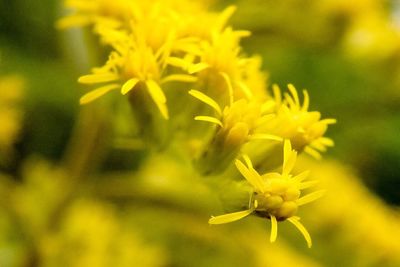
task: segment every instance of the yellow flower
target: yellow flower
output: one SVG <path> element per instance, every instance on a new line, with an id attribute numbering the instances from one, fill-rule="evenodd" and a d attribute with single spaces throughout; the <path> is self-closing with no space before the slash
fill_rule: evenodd
<path id="1" fill-rule="evenodd" d="M 218 103 L 210 97 L 203 93 L 197 90 L 190 90 L 189 94 L 211 107 L 216 113 L 216 117 L 208 116 L 196 116 L 194 120 L 209 122 L 221 126 L 220 131 L 224 132 L 228 135 L 233 129 L 234 131 L 238 128 L 241 128 L 243 133 L 242 142 L 257 139 L 263 139 L 281 141 L 284 139 L 274 135 L 256 133 L 256 129 L 267 123 L 274 115 L 264 111 L 263 105 L 256 101 L 249 101 L 243 98 L 233 102 L 226 106 L 222 109 Z M 232 95 L 230 99 L 233 99 Z"/>
<path id="2" fill-rule="evenodd" d="M 213 32 L 212 37 L 210 41 L 201 41 L 199 45 L 187 48 L 188 54 L 193 56 L 181 59 L 173 58 L 172 64 L 185 70 L 191 74 L 197 73 L 201 83 L 207 87 L 206 92 L 210 94 L 214 98 L 221 100 L 229 93 L 230 97 L 242 98 L 244 97 L 250 99 L 253 95 L 252 89 L 249 86 L 250 77 L 256 77 L 253 73 L 249 73 L 249 69 L 258 72 L 260 70 L 253 67 L 259 67 L 255 58 L 247 58 L 241 55 L 241 48 L 239 44 L 241 39 L 250 35 L 250 31 L 238 31 L 228 27 L 221 32 Z M 261 82 L 263 81 L 261 73 L 259 78 Z M 258 84 L 257 87 L 263 87 Z M 255 80 L 253 79 L 253 86 Z"/>
<path id="3" fill-rule="evenodd" d="M 289 139 L 296 151 L 303 151 L 318 159 L 321 158 L 320 152 L 325 152 L 327 148 L 334 145 L 333 140 L 323 136 L 327 130 L 328 125 L 336 123 L 336 119 L 325 119 L 321 120 L 321 114 L 317 111 L 308 111 L 309 107 L 309 96 L 307 90 L 303 90 L 304 98 L 302 105 L 295 87 L 290 83 L 288 87 L 290 94 L 285 92 L 283 100 L 279 87 L 275 85 L 273 87 L 274 93 L 275 111 L 276 115 L 272 120 L 263 130 L 268 133 L 279 136 L 285 139 Z"/>
<path id="4" fill-rule="evenodd" d="M 196 116 L 194 120 L 208 122 L 217 125 L 216 131 L 211 140 L 205 147 L 198 160 L 200 164 L 201 168 L 205 168 L 205 173 L 214 173 L 225 168 L 237 155 L 243 145 L 247 142 L 253 140 L 265 140 L 282 141 L 283 139 L 278 136 L 257 132 L 257 128 L 269 122 L 273 116 L 272 114 L 264 113 L 262 105 L 255 101 L 249 101 L 243 98 L 234 102 L 222 109 L 218 103 L 210 97 L 199 91 L 190 89 L 189 94 L 211 107 L 216 113 L 215 117 L 206 115 Z"/>
<path id="5" fill-rule="evenodd" d="M 175 74 L 165 75 L 167 67 L 167 59 L 171 52 L 171 46 L 172 42 L 167 42 L 158 50 L 154 52 L 147 44 L 140 39 L 117 30 L 103 28 L 102 34 L 113 46 L 115 51 L 111 52 L 109 59 L 105 65 L 101 68 L 93 69 L 93 74 L 81 76 L 78 81 L 85 84 L 93 84 L 106 83 L 106 84 L 84 95 L 80 100 L 80 104 L 86 104 L 103 95 L 115 89 L 120 89 L 124 96 L 133 90 L 146 89 L 157 106 L 164 118 L 168 119 L 167 99 L 161 87 L 165 83 L 173 81 L 186 82 L 195 82 L 196 78 L 192 76 L 184 74 Z"/>
<path id="6" fill-rule="evenodd" d="M 235 164 L 237 168 L 253 188 L 253 193 L 250 202 L 248 210 L 241 211 L 213 217 L 209 220 L 209 224 L 220 224 L 232 222 L 243 218 L 253 213 L 271 220 L 271 230 L 270 241 L 275 242 L 277 235 L 277 222 L 287 220 L 295 226 L 302 234 L 306 240 L 309 247 L 312 245 L 311 237 L 305 228 L 300 222 L 300 218 L 295 215 L 299 207 L 315 200 L 323 195 L 324 191 L 316 191 L 301 197 L 301 190 L 308 188 L 315 185 L 315 181 L 304 182 L 310 172 L 306 171 L 294 176 L 290 173 L 294 167 L 297 157 L 297 152 L 291 148 L 291 144 L 289 140 L 285 140 L 284 147 L 284 155 L 282 173 L 268 173 L 261 175 L 253 168 L 251 161 L 247 156 L 244 156 L 245 164 L 238 160 L 236 160 Z"/>

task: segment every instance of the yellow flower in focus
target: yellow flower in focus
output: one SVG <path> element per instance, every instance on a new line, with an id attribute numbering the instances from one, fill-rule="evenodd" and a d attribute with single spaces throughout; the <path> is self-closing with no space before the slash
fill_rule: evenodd
<path id="1" fill-rule="evenodd" d="M 324 152 L 328 149 L 326 148 L 334 145 L 333 140 L 324 136 L 325 132 L 327 131 L 328 125 L 336 123 L 336 119 L 325 119 L 321 120 L 321 114 L 317 111 L 309 111 L 309 96 L 306 90 L 303 91 L 304 97 L 303 103 L 301 105 L 299 96 L 294 86 L 289 83 L 288 87 L 290 94 L 285 92 L 284 99 L 278 86 L 274 85 L 273 89 L 274 93 L 275 111 L 276 115 L 271 121 L 263 130 L 268 133 L 279 136 L 285 139 L 290 139 L 293 146 L 296 151 L 303 151 L 318 159 L 321 158 L 320 152 Z"/>
<path id="2" fill-rule="evenodd" d="M 271 220 L 271 230 L 270 241 L 275 242 L 277 235 L 277 222 L 287 220 L 295 226 L 302 234 L 306 240 L 309 248 L 312 244 L 311 238 L 305 227 L 299 222 L 300 218 L 294 215 L 297 213 L 298 207 L 314 201 L 323 195 L 324 191 L 316 191 L 301 197 L 301 190 L 311 187 L 315 185 L 315 181 L 304 182 L 309 173 L 308 170 L 297 175 L 293 176 L 291 172 L 296 162 L 297 156 L 297 152 L 292 149 L 290 141 L 286 140 L 284 144 L 284 155 L 282 173 L 268 173 L 261 175 L 253 168 L 251 161 L 247 156 L 244 156 L 245 164 L 236 159 L 235 165 L 239 171 L 252 187 L 253 191 L 248 210 L 212 217 L 209 221 L 210 224 L 220 224 L 232 222 L 243 218 L 253 213 Z"/>
<path id="3" fill-rule="evenodd" d="M 274 115 L 263 112 L 263 106 L 259 103 L 255 101 L 249 101 L 245 99 L 241 99 L 231 103 L 223 108 L 214 100 L 210 97 L 199 91 L 190 89 L 189 94 L 212 108 L 215 112 L 216 116 L 201 115 L 194 118 L 195 120 L 208 122 L 218 126 L 210 142 L 206 145 L 199 158 L 201 168 L 206 169 L 205 173 L 212 173 L 226 168 L 237 155 L 243 145 L 249 141 L 254 140 L 270 140 L 279 142 L 283 140 L 281 137 L 269 134 L 260 133 L 256 130 L 271 120 Z"/>
<path id="4" fill-rule="evenodd" d="M 189 55 L 193 57 L 182 58 L 170 58 L 172 64 L 192 74 L 198 73 L 199 81 L 206 87 L 205 91 L 217 99 L 225 99 L 225 96 L 228 94 L 232 103 L 233 98 L 252 98 L 253 94 L 252 90 L 249 86 L 248 81 L 252 81 L 254 86 L 255 78 L 259 79 L 258 83 L 263 81 L 262 75 L 259 70 L 254 68 L 260 66 L 255 58 L 247 58 L 241 55 L 241 46 L 239 45 L 241 38 L 251 35 L 249 31 L 238 31 L 228 27 L 221 32 L 212 32 L 212 37 L 210 41 L 201 41 L 198 46 L 186 49 Z M 249 72 L 249 68 L 258 73 L 254 75 Z M 262 85 L 257 84 L 258 93 Z"/>
<path id="5" fill-rule="evenodd" d="M 283 139 L 278 136 L 265 134 L 256 133 L 256 129 L 267 123 L 275 116 L 272 114 L 263 112 L 263 105 L 255 101 L 249 101 L 245 99 L 241 99 L 231 103 L 230 105 L 225 106 L 223 110 L 218 103 L 210 97 L 199 91 L 190 89 L 189 94 L 211 107 L 216 113 L 216 117 L 208 116 L 196 116 L 194 120 L 209 122 L 221 126 L 220 131 L 225 133 L 225 135 L 229 136 L 231 135 L 237 137 L 238 135 L 232 132 L 241 133 L 239 138 L 233 138 L 236 140 L 241 140 L 241 142 L 235 142 L 242 144 L 247 141 L 258 139 L 265 139 L 269 140 L 282 141 Z"/>
<path id="6" fill-rule="evenodd" d="M 118 88 L 124 96 L 132 91 L 139 90 L 143 88 L 147 90 L 150 96 L 157 106 L 164 118 L 168 119 L 167 99 L 161 87 L 165 83 L 174 81 L 185 82 L 195 82 L 196 78 L 192 76 L 184 74 L 175 74 L 165 75 L 167 64 L 167 60 L 171 52 L 171 48 L 172 42 L 166 42 L 159 50 L 155 51 L 140 39 L 117 30 L 103 28 L 102 34 L 110 41 L 115 49 L 110 55 L 109 59 L 103 67 L 93 69 L 93 74 L 81 76 L 78 81 L 85 84 L 106 84 L 82 96 L 80 100 L 80 104 L 86 104 L 103 95 Z"/>

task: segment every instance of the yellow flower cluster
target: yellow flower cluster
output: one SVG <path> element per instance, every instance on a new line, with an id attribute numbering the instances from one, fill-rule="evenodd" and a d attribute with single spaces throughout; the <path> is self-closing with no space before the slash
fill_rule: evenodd
<path id="1" fill-rule="evenodd" d="M 142 241 L 138 235 L 130 230 L 125 229 L 118 219 L 117 215 L 112 206 L 108 206 L 100 202 L 85 200 L 78 200 L 69 207 L 64 216 L 61 223 L 60 230 L 53 233 L 49 233 L 40 243 L 40 251 L 43 262 L 43 266 L 58 266 L 61 259 L 67 266 L 80 267 L 89 266 L 104 267 L 113 265 L 118 266 L 145 266 L 154 267 L 165 266 L 165 256 L 162 250 L 157 247 L 154 247 Z"/>
<path id="2" fill-rule="evenodd" d="M 248 31 L 234 29 L 226 24 L 236 8 L 231 5 L 219 14 L 210 12 L 201 2 L 178 0 L 129 1 L 119 0 L 110 2 L 103 0 L 69 0 L 65 4 L 74 9 L 73 13 L 58 22 L 59 27 L 88 26 L 108 49 L 108 59 L 103 66 L 91 69 L 93 73 L 79 77 L 79 82 L 99 86 L 81 98 L 81 104 L 86 104 L 113 90 L 120 90 L 121 94 L 127 95 L 134 112 L 142 118 L 140 127 L 165 133 L 171 143 L 182 145 L 187 152 L 187 143 L 201 143 L 188 156 L 202 175 L 213 175 L 225 172 L 243 152 L 243 147 L 259 142 L 281 148 L 284 142 L 284 160 L 282 173 L 268 173 L 260 176 L 256 170 L 259 162 L 277 156 L 270 153 L 260 156 L 254 168 L 249 156 L 244 156 L 247 166 L 236 160 L 236 166 L 253 188 L 253 193 L 248 211 L 211 218 L 210 223 L 223 223 L 239 219 L 252 213 L 271 219 L 272 223 L 271 241 L 275 240 L 277 232 L 277 221 L 288 220 L 302 232 L 311 247 L 311 239 L 295 214 L 299 206 L 308 203 L 321 195 L 320 191 L 301 197 L 299 192 L 315 183 L 302 181 L 306 178 L 306 172 L 296 176 L 290 174 L 295 164 L 297 153 L 304 151 L 319 159 L 328 146 L 333 146 L 333 141 L 323 136 L 329 124 L 335 123 L 334 119 L 321 119 L 321 113 L 309 110 L 309 95 L 305 90 L 302 104 L 293 85 L 288 86 L 289 93 L 282 95 L 278 86 L 273 86 L 273 95 L 267 91 L 267 75 L 260 70 L 261 61 L 259 56 L 245 56 L 240 45 L 241 39 L 250 35 Z M 201 128 L 196 121 L 208 122 L 207 128 Z M 147 132 L 147 138 L 155 134 Z M 156 107 L 156 112 L 148 112 Z M 197 137 L 193 137 L 193 132 L 197 132 Z M 168 119 L 169 126 L 165 126 Z"/>
<path id="3" fill-rule="evenodd" d="M 293 224 L 304 236 L 309 247 L 312 245 L 311 238 L 304 226 L 299 222 L 300 218 L 295 215 L 299 207 L 315 200 L 322 196 L 324 191 L 316 191 L 301 197 L 301 190 L 306 189 L 315 185 L 315 181 L 304 182 L 310 172 L 306 171 L 293 176 L 291 172 L 296 162 L 297 152 L 291 148 L 290 141 L 286 140 L 284 146 L 284 155 L 282 173 L 278 173 L 274 172 L 261 175 L 255 170 L 249 158 L 244 156 L 247 166 L 237 159 L 235 163 L 238 170 L 253 188 L 253 193 L 250 200 L 250 205 L 248 210 L 212 217 L 209 221 L 210 224 L 220 224 L 235 221 L 247 216 L 254 212 L 261 216 L 271 220 L 271 230 L 270 241 L 275 242 L 277 235 L 277 222 L 287 220 Z"/>

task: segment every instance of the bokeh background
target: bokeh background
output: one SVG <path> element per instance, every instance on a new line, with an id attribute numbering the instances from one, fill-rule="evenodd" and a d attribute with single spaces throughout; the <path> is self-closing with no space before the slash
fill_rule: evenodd
<path id="1" fill-rule="evenodd" d="M 249 54 L 260 54 L 270 82 L 284 86 L 289 82 L 295 84 L 298 89 L 307 88 L 311 96 L 311 108 L 320 111 L 324 116 L 337 118 L 338 123 L 329 129 L 328 136 L 335 140 L 335 147 L 325 154 L 321 163 L 304 157 L 303 162 L 328 191 L 327 195 L 304 212 L 304 220 L 314 240 L 313 249 L 307 249 L 298 233 L 283 224 L 277 244 L 268 243 L 269 227 L 262 220 L 255 218 L 220 227 L 211 227 L 206 223 L 215 201 L 201 185 L 194 187 L 192 181 L 175 181 L 173 163 L 156 163 L 157 171 L 168 170 L 169 175 L 163 183 L 141 179 L 142 175 L 130 173 L 141 163 L 143 155 L 139 145 L 133 149 L 120 149 L 107 142 L 92 139 L 100 132 L 108 139 L 112 135 L 107 132 L 111 125 L 121 131 L 129 131 L 123 125 L 124 119 L 102 109 L 79 107 L 79 98 L 84 92 L 76 78 L 88 71 L 94 56 L 85 50 L 86 37 L 76 30 L 58 31 L 54 23 L 65 13 L 59 0 L 0 0 L 0 189 L 0 266 L 287 266 L 400 266 L 400 220 L 398 207 L 400 203 L 400 26 L 400 2 L 393 0 L 288 0 L 284 1 L 260 0 L 212 1 L 212 7 L 217 11 L 232 3 L 239 8 L 230 21 L 235 28 L 251 30 L 252 36 L 243 40 L 244 51 Z M 150 163 L 142 172 L 155 172 Z M 82 130 L 87 128 L 93 131 L 81 138 Z M 88 177 L 80 180 L 74 178 L 76 173 Z M 89 119 L 96 127 L 86 125 Z M 64 198 L 67 194 L 75 197 Z"/>

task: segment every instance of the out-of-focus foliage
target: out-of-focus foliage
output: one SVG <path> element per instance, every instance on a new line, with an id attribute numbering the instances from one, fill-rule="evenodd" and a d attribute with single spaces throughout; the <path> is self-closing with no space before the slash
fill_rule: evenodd
<path id="1" fill-rule="evenodd" d="M 312 249 L 306 249 L 302 235 L 287 222 L 279 222 L 279 237 L 273 245 L 269 243 L 270 220 L 253 216 L 231 224 L 210 227 L 207 223 L 210 215 L 237 211 L 250 197 L 241 190 L 246 187 L 234 167 L 220 176 L 201 177 L 179 153 L 157 153 L 146 151 L 146 142 L 130 138 L 141 131 L 126 105 L 115 95 L 78 110 L 79 97 L 85 92 L 76 82 L 77 77 L 90 72 L 89 67 L 104 64 L 103 49 L 93 45 L 98 40 L 84 30 L 57 31 L 54 25 L 64 12 L 60 1 L 0 0 L 0 266 L 261 266 L 400 266 L 400 247 L 397 239 L 400 234 L 400 216 L 397 206 L 400 202 L 398 160 L 400 156 L 400 112 L 399 3 L 387 0 L 297 0 L 277 1 L 263 0 L 205 1 L 204 7 L 215 6 L 216 13 L 231 3 L 238 7 L 232 18 L 234 28 L 251 30 L 252 36 L 241 41 L 246 55 L 259 54 L 248 68 L 258 70 L 260 65 L 269 73 L 265 76 L 248 77 L 248 86 L 264 89 L 263 82 L 285 84 L 292 81 L 299 89 L 307 88 L 311 99 L 311 107 L 326 116 L 338 118 L 338 124 L 329 132 L 336 145 L 326 155 L 337 159 L 318 162 L 300 155 L 294 175 L 311 169 L 310 179 L 320 181 L 318 187 L 326 190 L 325 196 L 298 212 L 314 240 Z M 283 163 L 281 145 L 264 147 L 265 151 L 274 151 L 276 158 L 263 160 L 264 168 Z M 187 144 L 188 153 L 193 153 L 202 145 L 198 139 Z M 205 128 L 196 124 L 191 130 L 194 137 Z M 171 112 L 177 114 L 181 106 L 170 105 Z M 185 105 L 200 106 L 196 98 Z M 169 94 L 168 102 L 178 101 Z M 252 146 L 244 150 L 251 155 Z M 97 47 L 88 52 L 87 47 Z"/>

